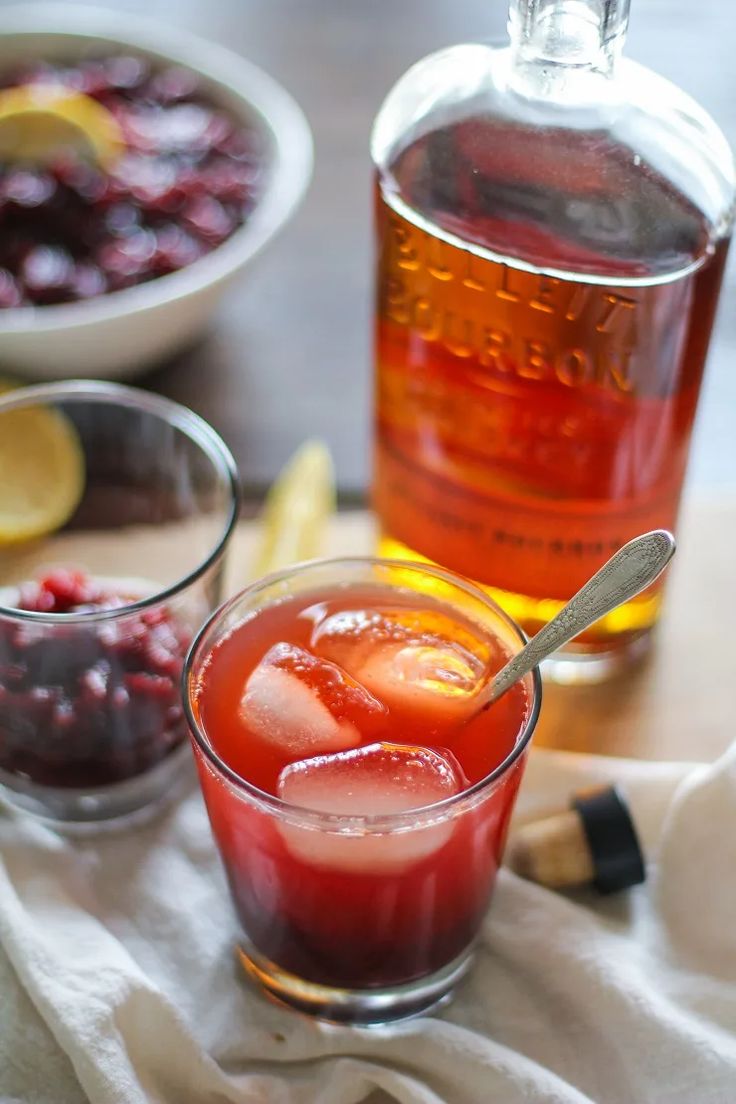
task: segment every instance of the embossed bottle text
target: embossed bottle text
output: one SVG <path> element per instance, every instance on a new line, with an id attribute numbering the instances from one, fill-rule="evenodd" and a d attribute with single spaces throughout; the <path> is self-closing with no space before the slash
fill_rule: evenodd
<path id="1" fill-rule="evenodd" d="M 662 180 L 650 179 L 625 214 L 641 238 L 609 255 L 563 226 L 556 232 L 542 188 L 543 166 L 537 162 L 537 181 L 525 186 L 526 207 L 535 214 L 546 205 L 543 232 L 527 212 L 510 211 L 502 154 L 485 177 L 468 169 L 464 184 L 463 147 L 497 149 L 502 137 L 509 157 L 511 133 L 497 134 L 487 122 L 465 123 L 462 128 L 447 127 L 413 143 L 378 181 L 377 398 L 374 499 L 384 535 L 383 551 L 434 559 L 491 587 L 528 629 L 535 629 L 619 546 L 647 528 L 674 527 L 694 416 L 727 244 L 709 251 L 699 215 Z M 645 630 L 657 616 L 657 592 L 646 595 L 587 636 L 593 644 Z M 641 229 L 647 216 L 653 219 L 663 203 L 678 228 L 678 255 L 661 262 L 659 241 Z M 611 197 L 578 198 L 591 225 L 604 216 Z M 576 197 L 559 200 L 560 223 L 570 218 Z M 466 192 L 459 208 L 447 165 Z"/>

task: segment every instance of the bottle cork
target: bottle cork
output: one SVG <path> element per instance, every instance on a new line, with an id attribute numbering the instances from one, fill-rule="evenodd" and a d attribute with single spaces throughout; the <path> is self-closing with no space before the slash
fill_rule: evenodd
<path id="1" fill-rule="evenodd" d="M 624 798 L 615 786 L 575 795 L 569 809 L 525 825 L 517 830 L 510 842 L 507 861 L 510 867 L 523 877 L 552 889 L 564 889 L 592 884 L 598 891 L 605 894 L 622 890 L 645 880 L 644 859 L 633 821 Z"/>

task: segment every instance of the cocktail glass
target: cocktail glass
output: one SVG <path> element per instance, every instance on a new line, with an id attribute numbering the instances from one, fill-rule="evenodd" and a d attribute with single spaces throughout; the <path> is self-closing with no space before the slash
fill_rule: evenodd
<path id="1" fill-rule="evenodd" d="M 469 966 L 498 872 L 508 825 L 540 706 L 541 683 L 537 670 L 525 678 L 522 709 L 501 699 L 499 716 L 473 722 L 479 740 L 500 723 L 514 726 L 510 744 L 486 776 L 438 803 L 392 815 L 338 815 L 293 805 L 257 786 L 220 751 L 227 733 L 209 729 L 207 697 L 222 641 L 229 642 L 232 677 L 246 683 L 255 653 L 262 654 L 272 643 L 262 639 L 263 615 L 296 601 L 295 608 L 335 598 L 357 607 L 379 587 L 389 596 L 410 593 L 416 608 L 458 617 L 505 653 L 516 651 L 524 640 L 523 632 L 481 591 L 450 572 L 420 565 L 365 558 L 311 562 L 269 577 L 243 591 L 212 616 L 192 646 L 184 671 L 184 694 L 202 789 L 240 923 L 239 955 L 246 969 L 268 993 L 295 1008 L 327 1019 L 357 1024 L 385 1022 L 423 1011 L 446 997 Z M 402 733 L 389 726 L 380 739 L 402 744 Z M 242 663 L 232 663 L 234 639 L 243 643 Z M 235 722 L 235 711 L 223 714 L 223 727 Z"/>

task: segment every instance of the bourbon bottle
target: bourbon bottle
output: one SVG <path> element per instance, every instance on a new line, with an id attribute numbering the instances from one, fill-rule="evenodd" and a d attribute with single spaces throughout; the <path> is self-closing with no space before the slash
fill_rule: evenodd
<path id="1" fill-rule="evenodd" d="M 725 138 L 704 111 L 676 86 L 620 55 L 627 23 L 628 0 L 511 0 L 509 46 L 463 45 L 434 53 L 408 71 L 384 101 L 373 130 L 377 237 L 375 505 L 381 528 L 382 554 L 435 561 L 479 581 L 530 633 L 540 628 L 619 545 L 647 529 L 675 526 L 700 386 L 731 232 L 735 166 Z M 654 587 L 604 619 L 571 646 L 575 678 L 599 678 L 645 648 L 660 611 L 661 589 Z"/>

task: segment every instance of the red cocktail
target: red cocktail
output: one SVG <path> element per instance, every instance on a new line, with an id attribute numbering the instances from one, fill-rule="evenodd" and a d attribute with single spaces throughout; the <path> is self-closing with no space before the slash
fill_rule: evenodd
<path id="1" fill-rule="evenodd" d="M 229 603 L 204 627 L 187 663 L 186 693 L 203 791 L 243 931 L 242 958 L 269 991 L 306 1010 L 353 1022 L 386 1020 L 422 1009 L 446 994 L 466 967 L 490 897 L 539 704 L 539 677 L 529 675 L 488 711 L 478 713 L 474 701 L 488 674 L 500 668 L 522 639 L 519 631 L 483 593 L 448 573 L 419 566 L 367 560 L 309 564 L 257 584 Z"/>

